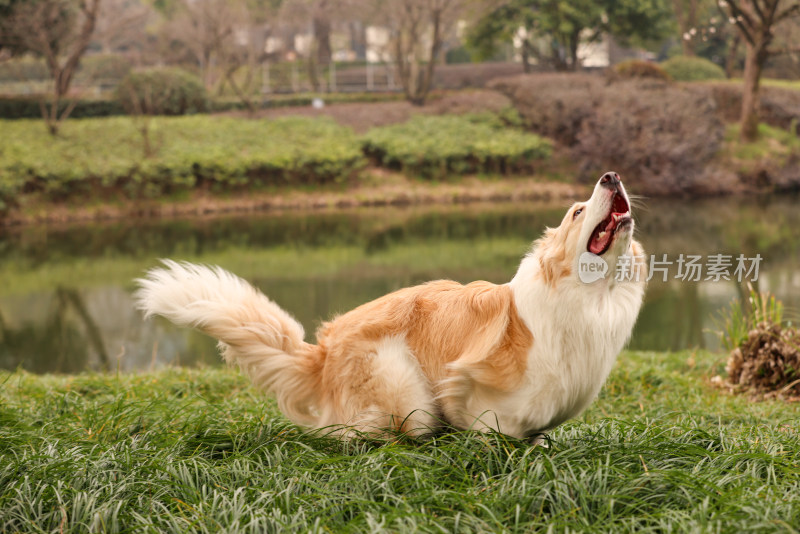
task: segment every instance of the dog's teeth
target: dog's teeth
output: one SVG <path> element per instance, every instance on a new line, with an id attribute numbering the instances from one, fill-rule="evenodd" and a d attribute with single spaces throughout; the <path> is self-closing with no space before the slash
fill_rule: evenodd
<path id="1" fill-rule="evenodd" d="M 598 238 L 603 239 L 607 233 L 606 231 L 603 231 L 598 234 Z"/>

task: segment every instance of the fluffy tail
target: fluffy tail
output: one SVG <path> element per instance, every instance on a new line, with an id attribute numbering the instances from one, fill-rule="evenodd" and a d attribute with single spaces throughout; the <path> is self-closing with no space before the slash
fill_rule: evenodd
<path id="1" fill-rule="evenodd" d="M 146 316 L 161 315 L 178 325 L 193 327 L 217 339 L 224 359 L 231 364 L 236 363 L 250 378 L 256 386 L 275 395 L 281 410 L 291 419 L 300 424 L 314 426 L 317 419 L 315 413 L 317 382 L 320 373 L 316 347 L 303 342 L 304 332 L 302 326 L 292 317 L 259 291 L 240 278 L 218 267 L 210 267 L 164 260 L 164 267 L 151 269 L 144 278 L 136 280 L 139 286 L 134 296 L 138 307 Z"/>

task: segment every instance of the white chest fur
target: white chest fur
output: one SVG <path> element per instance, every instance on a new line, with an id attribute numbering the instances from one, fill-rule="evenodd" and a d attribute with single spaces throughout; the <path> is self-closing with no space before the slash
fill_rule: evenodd
<path id="1" fill-rule="evenodd" d="M 612 368 L 618 354 L 630 337 L 644 295 L 644 283 L 601 281 L 591 284 L 585 284 L 577 280 L 564 280 L 555 288 L 541 284 L 524 284 L 519 281 L 527 269 L 523 268 L 511 284 L 519 314 L 533 335 L 533 346 L 528 355 L 528 363 L 524 385 L 507 398 L 503 432 L 522 436 L 546 430 L 582 413 L 596 397 Z"/>

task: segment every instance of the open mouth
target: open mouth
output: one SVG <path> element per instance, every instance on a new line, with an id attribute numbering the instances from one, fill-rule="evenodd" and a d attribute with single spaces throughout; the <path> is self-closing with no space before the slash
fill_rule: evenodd
<path id="1" fill-rule="evenodd" d="M 623 194 L 616 192 L 614 195 L 609 213 L 605 219 L 598 224 L 591 234 L 587 249 L 590 252 L 597 255 L 602 255 L 610 248 L 618 229 L 629 226 L 632 221 L 630 214 L 630 206 L 627 200 Z"/>

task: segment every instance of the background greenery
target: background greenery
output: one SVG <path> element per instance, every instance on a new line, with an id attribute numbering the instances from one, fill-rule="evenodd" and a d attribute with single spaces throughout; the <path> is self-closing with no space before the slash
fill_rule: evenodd
<path id="1" fill-rule="evenodd" d="M 98 196 L 118 191 L 129 197 L 152 197 L 196 187 L 224 187 L 227 191 L 244 185 L 319 184 L 344 180 L 359 168 L 363 161 L 357 138 L 351 130 L 330 120 L 303 118 L 283 118 L 270 121 L 252 121 L 201 116 L 170 118 L 111 118 L 76 120 L 66 123 L 61 136 L 53 138 L 43 135 L 39 121 L 2 121 L 0 127 L 5 134 L 0 142 L 0 199 L 10 203 L 18 193 L 41 192 L 54 201 L 76 195 Z M 147 139 L 153 151 L 152 157 L 145 157 L 145 139 L 141 128 L 148 128 Z"/>
<path id="2" fill-rule="evenodd" d="M 118 195 L 129 198 L 150 198 L 200 188 L 223 192 L 282 185 L 318 185 L 342 182 L 354 176 L 366 163 L 362 149 L 383 164 L 427 176 L 442 176 L 446 173 L 487 172 L 511 173 L 531 170 L 533 162 L 549 156 L 551 143 L 533 134 L 503 128 L 500 117 L 489 113 L 479 116 L 415 117 L 405 125 L 377 128 L 360 139 L 351 129 L 326 118 L 291 117 L 263 120 L 200 116 L 172 117 L 119 117 L 67 121 L 59 137 L 45 136 L 40 122 L 31 120 L 0 121 L 4 135 L 0 142 L 0 212 L 19 202 L 20 195 L 38 193 L 56 201 L 74 197 L 101 198 Z"/>
<path id="3" fill-rule="evenodd" d="M 536 135 L 505 127 L 503 122 L 496 114 L 486 113 L 457 116 L 416 116 L 404 123 L 373 129 L 364 136 L 364 151 L 381 165 L 431 178 L 443 178 L 449 175 L 473 172 L 495 172 L 506 173 L 532 170 L 537 160 L 543 160 L 550 156 L 553 143 Z"/>

